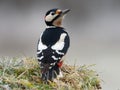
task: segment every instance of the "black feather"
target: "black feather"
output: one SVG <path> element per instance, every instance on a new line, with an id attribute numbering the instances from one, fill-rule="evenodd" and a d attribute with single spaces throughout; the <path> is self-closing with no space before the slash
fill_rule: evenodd
<path id="1" fill-rule="evenodd" d="M 57 64 L 65 54 L 66 54 L 70 44 L 70 40 L 67 32 L 63 30 L 65 29 L 61 27 L 56 27 L 54 28 L 46 28 L 46 29 L 43 33 L 40 39 L 38 42 L 38 46 L 39 46 L 39 41 L 41 40 L 42 43 L 47 46 L 47 48 L 40 51 L 39 48 L 38 48 L 37 53 L 38 51 L 37 57 L 40 58 L 42 58 L 37 60 L 41 63 L 41 65 L 42 79 L 45 80 L 52 80 L 53 77 L 54 79 L 57 75 L 55 74 L 59 74 L 59 68 Z M 57 53 L 55 49 L 54 51 L 51 47 L 57 43 L 57 41 L 59 41 L 61 34 L 62 34 L 65 33 L 66 35 L 65 39 L 64 40 L 64 46 L 62 50 L 58 50 L 58 51 Z M 64 54 L 59 54 L 62 53 Z M 61 53 L 58 53 L 59 52 Z"/>

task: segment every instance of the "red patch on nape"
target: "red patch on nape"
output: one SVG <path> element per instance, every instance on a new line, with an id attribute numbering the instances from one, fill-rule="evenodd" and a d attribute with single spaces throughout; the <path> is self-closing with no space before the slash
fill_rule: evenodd
<path id="1" fill-rule="evenodd" d="M 60 61 L 57 63 L 58 67 L 61 67 L 63 63 L 63 61 Z"/>

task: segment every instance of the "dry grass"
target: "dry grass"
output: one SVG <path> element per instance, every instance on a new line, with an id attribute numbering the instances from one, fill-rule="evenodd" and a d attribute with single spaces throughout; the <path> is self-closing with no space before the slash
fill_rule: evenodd
<path id="1" fill-rule="evenodd" d="M 15 58 L 5 57 L 1 57 L 0 60 L 0 90 L 97 90 L 101 89 L 100 82 L 101 81 L 98 75 L 95 70 L 89 69 L 93 66 L 92 65 L 88 66 L 84 65 L 85 66 L 72 66 L 65 64 L 63 65 L 62 70 L 64 77 L 59 79 L 57 83 L 50 82 L 50 85 L 44 84 L 40 79 L 40 71 L 38 63 L 36 59 L 34 58 Z"/>

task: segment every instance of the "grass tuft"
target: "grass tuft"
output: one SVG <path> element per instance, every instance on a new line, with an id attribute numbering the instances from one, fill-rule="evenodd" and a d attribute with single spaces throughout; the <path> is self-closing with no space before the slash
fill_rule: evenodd
<path id="1" fill-rule="evenodd" d="M 57 80 L 59 81 L 56 83 L 50 82 L 50 84 L 48 85 L 43 83 L 41 79 L 40 78 L 40 70 L 39 65 L 36 59 L 31 57 L 22 58 L 12 57 L 1 57 L 0 60 L 0 90 L 35 90 L 97 90 L 101 89 L 101 88 L 100 84 L 101 80 L 99 76 L 96 71 L 95 71 L 89 68 L 93 67 L 93 65 L 88 65 L 90 66 L 85 65 L 81 66 L 73 66 L 65 64 L 61 67 L 64 77 Z"/>

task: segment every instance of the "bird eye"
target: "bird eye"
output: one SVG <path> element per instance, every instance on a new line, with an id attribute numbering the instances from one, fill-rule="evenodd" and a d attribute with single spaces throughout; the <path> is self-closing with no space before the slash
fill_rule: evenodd
<path id="1" fill-rule="evenodd" d="M 51 15 L 55 15 L 54 11 L 53 13 L 52 11 Z"/>

